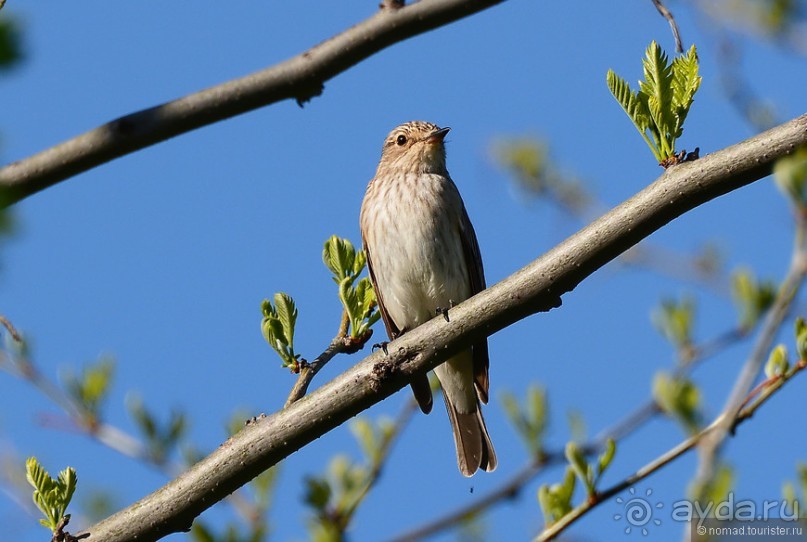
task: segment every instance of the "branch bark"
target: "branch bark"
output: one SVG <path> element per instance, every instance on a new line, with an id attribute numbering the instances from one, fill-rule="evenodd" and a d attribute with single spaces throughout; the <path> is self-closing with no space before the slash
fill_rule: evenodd
<path id="1" fill-rule="evenodd" d="M 508 278 L 453 308 L 450 323 L 438 316 L 389 344 L 387 354 L 379 350 L 313 393 L 274 414 L 256 420 L 178 478 L 138 502 L 89 528 L 92 542 L 153 541 L 173 532 L 189 529 L 196 516 L 268 468 L 365 409 L 405 387 L 414 373 L 432 369 L 447 357 L 469 345 L 481 335 L 489 335 L 529 315 L 560 306 L 560 296 L 574 289 L 580 282 L 633 245 L 682 214 L 710 200 L 769 175 L 775 160 L 807 144 L 807 114 L 745 141 L 692 162 L 673 166 L 651 185 Z"/>
<path id="2" fill-rule="evenodd" d="M 280 101 L 293 98 L 301 104 L 322 93 L 326 81 L 391 45 L 473 14 L 500 3 L 505 0 L 422 0 L 396 9 L 384 9 L 353 27 L 288 60 L 266 69 L 186 96 L 179 99 L 123 116 L 27 158 L 10 164 L 0 169 L 0 208 L 8 206 L 59 182 L 117 158 L 201 127 Z"/>

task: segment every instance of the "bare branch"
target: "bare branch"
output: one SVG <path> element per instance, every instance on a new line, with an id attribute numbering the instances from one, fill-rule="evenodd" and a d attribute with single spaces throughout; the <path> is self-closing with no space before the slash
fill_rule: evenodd
<path id="1" fill-rule="evenodd" d="M 21 336 L 11 322 L 4 316 L 0 315 L 0 325 L 6 328 L 6 329 L 13 340 L 19 343 L 23 342 Z"/>
<path id="2" fill-rule="evenodd" d="M 682 214 L 710 200 L 769 175 L 776 160 L 807 144 L 807 114 L 741 143 L 694 161 L 671 167 L 657 181 L 508 278 L 453 308 L 450 323 L 438 316 L 390 343 L 387 354 L 378 350 L 327 384 L 281 411 L 255 421 L 171 483 L 89 529 L 93 539 L 106 542 L 153 541 L 171 533 L 189 529 L 196 516 L 257 475 L 366 408 L 395 393 L 409 383 L 411 376 L 431 369 L 484 334 L 489 335 L 532 314 L 559 306 L 561 295 L 574 289 L 580 282 L 633 245 Z"/>
<path id="3" fill-rule="evenodd" d="M 713 432 L 701 443 L 699 464 L 696 476 L 696 482 L 705 482 L 712 477 L 715 461 L 720 449 L 728 436 L 745 403 L 746 398 L 762 370 L 764 364 L 774 346 L 776 338 L 796 299 L 798 293 L 807 278 L 807 218 L 800 212 L 796 213 L 796 232 L 790 265 L 786 276 L 770 309 L 767 313 L 758 337 L 748 358 L 738 376 L 723 410 L 724 420 L 719 430 Z"/>
<path id="4" fill-rule="evenodd" d="M 658 11 L 668 22 L 671 28 L 674 38 L 676 46 L 676 51 L 679 53 L 684 53 L 684 50 L 678 26 L 672 14 L 660 0 L 651 0 Z"/>
<path id="5" fill-rule="evenodd" d="M 395 9 L 383 9 L 364 21 L 299 55 L 267 69 L 186 96 L 178 99 L 121 117 L 25 159 L 0 168 L 0 209 L 59 182 L 117 158 L 190 131 L 285 99 L 294 99 L 301 104 L 322 93 L 325 82 L 388 46 L 447 24 L 497 4 L 505 0 L 422 0 L 413 4 Z"/>

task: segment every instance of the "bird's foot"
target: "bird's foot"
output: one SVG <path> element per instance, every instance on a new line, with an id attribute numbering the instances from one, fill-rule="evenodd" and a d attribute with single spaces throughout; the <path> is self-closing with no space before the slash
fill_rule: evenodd
<path id="1" fill-rule="evenodd" d="M 387 347 L 389 343 L 387 341 L 383 341 L 383 342 L 373 344 L 371 348 L 372 352 L 378 349 L 382 349 L 385 355 L 389 355 L 388 349 Z"/>
<path id="2" fill-rule="evenodd" d="M 449 309 L 454 307 L 456 304 L 453 300 L 449 299 L 449 307 L 447 308 L 441 307 L 437 307 L 435 310 L 435 314 L 442 314 L 446 322 L 450 322 L 449 315 Z"/>

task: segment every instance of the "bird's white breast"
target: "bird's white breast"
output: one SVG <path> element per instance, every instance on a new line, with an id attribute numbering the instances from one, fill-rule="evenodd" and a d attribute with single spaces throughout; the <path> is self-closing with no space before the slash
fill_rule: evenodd
<path id="1" fill-rule="evenodd" d="M 375 187 L 382 194 L 373 209 L 364 209 L 364 213 L 374 217 L 374 223 L 366 226 L 365 234 L 378 287 L 383 296 L 385 307 L 390 317 L 399 329 L 411 329 L 434 317 L 437 307 L 448 308 L 450 303 L 458 303 L 470 296 L 470 286 L 463 252 L 460 227 L 462 204 L 458 191 L 449 178 L 434 174 L 403 174 L 394 182 L 384 183 Z"/>

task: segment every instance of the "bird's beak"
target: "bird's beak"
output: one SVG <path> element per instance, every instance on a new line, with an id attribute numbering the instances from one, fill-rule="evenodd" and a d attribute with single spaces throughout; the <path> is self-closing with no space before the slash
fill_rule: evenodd
<path id="1" fill-rule="evenodd" d="M 438 141 L 442 142 L 447 134 L 450 130 L 449 126 L 437 130 L 428 136 L 427 141 L 430 143 L 438 142 Z"/>

